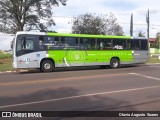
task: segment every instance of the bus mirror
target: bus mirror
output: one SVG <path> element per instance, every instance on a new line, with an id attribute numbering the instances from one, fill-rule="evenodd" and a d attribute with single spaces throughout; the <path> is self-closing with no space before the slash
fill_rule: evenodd
<path id="1" fill-rule="evenodd" d="M 12 50 L 13 48 L 13 39 L 10 44 L 12 45 L 10 46 Z"/>

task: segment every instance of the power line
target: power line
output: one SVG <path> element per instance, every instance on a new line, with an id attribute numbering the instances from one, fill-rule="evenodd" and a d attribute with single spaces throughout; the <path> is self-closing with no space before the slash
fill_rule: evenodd
<path id="1" fill-rule="evenodd" d="M 75 18 L 72 16 L 52 16 L 56 18 L 56 17 L 59 18 Z M 146 23 L 135 23 L 132 25 L 145 26 L 148 24 Z M 121 24 L 125 24 L 129 25 L 131 23 L 122 22 L 118 22 Z M 160 24 L 149 24 L 152 26 L 160 26 Z"/>
<path id="2" fill-rule="evenodd" d="M 133 25 L 146 26 L 148 24 L 142 23 L 134 23 Z M 160 24 L 149 24 L 152 26 L 160 26 Z M 119 23 L 124 24 L 125 24 L 129 25 L 130 23 L 119 22 Z"/>

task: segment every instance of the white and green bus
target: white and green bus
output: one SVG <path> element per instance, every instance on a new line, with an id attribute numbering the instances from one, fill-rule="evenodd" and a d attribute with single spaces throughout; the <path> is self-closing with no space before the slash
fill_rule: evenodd
<path id="1" fill-rule="evenodd" d="M 144 63 L 148 61 L 149 54 L 148 47 L 148 40 L 144 38 L 135 38 L 128 36 L 113 36 L 95 35 L 73 34 L 65 34 L 46 32 L 17 32 L 15 39 L 13 43 L 13 68 L 21 68 L 26 69 L 35 68 L 39 69 L 44 72 L 51 72 L 54 68 L 58 67 L 62 67 L 85 66 L 100 66 L 102 67 L 109 66 L 114 69 L 114 68 L 118 68 L 122 65 L 125 64 Z"/>

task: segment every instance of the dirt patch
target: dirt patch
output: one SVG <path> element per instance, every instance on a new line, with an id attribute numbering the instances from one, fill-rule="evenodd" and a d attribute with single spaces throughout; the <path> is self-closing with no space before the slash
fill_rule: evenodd
<path id="1" fill-rule="evenodd" d="M 8 64 L 12 62 L 12 60 L 10 59 L 0 59 L 0 64 Z"/>

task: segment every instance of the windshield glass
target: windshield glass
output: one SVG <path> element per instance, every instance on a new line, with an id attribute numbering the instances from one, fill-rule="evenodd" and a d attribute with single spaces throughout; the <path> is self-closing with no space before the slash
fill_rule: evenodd
<path id="1" fill-rule="evenodd" d="M 23 50 L 34 50 L 34 43 L 33 39 L 35 38 L 31 37 L 22 37 L 24 38 L 17 39 L 17 45 L 16 50 L 17 52 Z"/>

